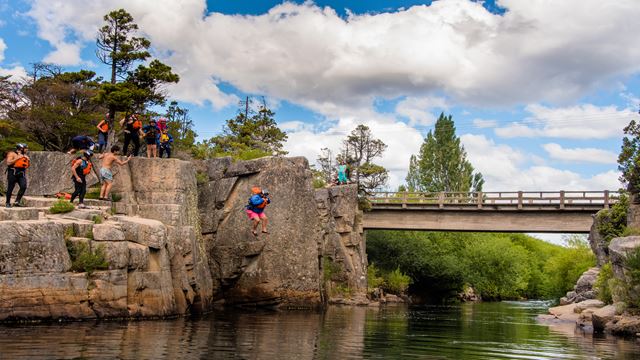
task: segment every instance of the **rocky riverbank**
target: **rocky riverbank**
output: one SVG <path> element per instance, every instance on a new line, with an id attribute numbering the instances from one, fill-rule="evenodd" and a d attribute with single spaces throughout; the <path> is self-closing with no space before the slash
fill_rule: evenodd
<path id="1" fill-rule="evenodd" d="M 139 318 L 177 316 L 206 311 L 216 306 L 269 306 L 285 308 L 312 308 L 328 303 L 369 304 L 366 294 L 366 257 L 361 214 L 357 205 L 357 189 L 353 185 L 314 190 L 307 160 L 303 158 L 271 158 L 234 162 L 227 158 L 190 162 L 173 159 L 153 159 L 135 158 L 125 166 L 116 168 L 113 191 L 121 200 L 115 203 L 87 201 L 91 208 L 64 214 L 52 214 L 49 209 L 54 200 L 46 197 L 71 188 L 69 165 L 72 158 L 62 153 L 34 152 L 29 173 L 28 208 L 0 209 L 0 230 L 6 234 L 0 238 L 0 320 L 116 318 Z M 272 203 L 267 210 L 270 221 L 269 234 L 252 235 L 243 210 L 252 186 L 267 188 L 272 195 Z M 91 271 L 74 268 L 70 251 L 75 246 L 82 246 L 90 250 L 102 248 L 108 269 Z M 92 175 L 89 184 L 97 184 L 97 177 Z"/>

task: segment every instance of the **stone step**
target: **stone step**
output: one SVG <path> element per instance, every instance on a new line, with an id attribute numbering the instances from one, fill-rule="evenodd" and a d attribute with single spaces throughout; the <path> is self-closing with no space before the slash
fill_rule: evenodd
<path id="1" fill-rule="evenodd" d="M 26 206 L 29 207 L 50 207 L 59 199 L 52 197 L 37 197 L 25 196 L 23 199 Z M 92 199 L 85 199 L 84 201 L 85 205 L 92 207 L 92 206 L 109 208 L 111 206 L 111 202 L 102 200 Z M 74 204 L 78 204 L 75 201 Z"/>
<path id="2" fill-rule="evenodd" d="M 36 220 L 40 219 L 40 213 L 44 214 L 44 210 L 40 208 L 32 208 L 20 207 L 8 208 L 2 207 L 0 210 L 0 221 L 17 221 L 32 220 Z"/>

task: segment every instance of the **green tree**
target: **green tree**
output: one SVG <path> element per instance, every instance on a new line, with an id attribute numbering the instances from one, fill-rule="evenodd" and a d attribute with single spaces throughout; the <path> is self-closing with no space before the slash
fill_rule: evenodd
<path id="1" fill-rule="evenodd" d="M 165 115 L 168 121 L 167 124 L 169 131 L 174 140 L 174 146 L 176 149 L 189 150 L 194 146 L 197 134 L 193 129 L 194 124 L 189 114 L 189 110 L 185 108 L 180 107 L 176 101 L 172 101 L 168 107 Z"/>
<path id="2" fill-rule="evenodd" d="M 379 139 L 374 138 L 369 127 L 365 125 L 360 124 L 351 132 L 343 142 L 343 146 L 336 158 L 338 163 L 344 162 L 350 167 L 351 179 L 355 181 L 361 194 L 366 194 L 386 184 L 388 177 L 388 171 L 383 167 L 372 162 L 377 158 L 381 157 L 388 146 Z"/>
<path id="3" fill-rule="evenodd" d="M 625 138 L 624 136 L 621 151 L 618 158 L 618 168 L 622 173 L 619 179 L 626 187 L 629 192 L 634 195 L 640 192 L 640 125 L 634 120 L 632 120 L 627 127 L 624 128 Z"/>
<path id="4" fill-rule="evenodd" d="M 133 22 L 133 18 L 125 9 L 118 9 L 104 16 L 105 25 L 98 30 L 96 54 L 99 60 L 110 67 L 111 73 L 110 81 L 103 83 L 95 99 L 105 104 L 108 109 L 109 135 L 109 143 L 113 142 L 115 117 L 116 112 L 122 112 L 126 115 L 135 112 L 142 112 L 146 106 L 165 105 L 166 95 L 163 86 L 169 83 L 175 83 L 179 81 L 179 77 L 171 71 L 170 67 L 157 60 L 152 60 L 147 66 L 141 65 L 131 71 L 135 63 L 147 60 L 151 56 L 148 50 L 151 45 L 150 41 L 143 37 L 135 36 L 139 27 Z"/>
<path id="5" fill-rule="evenodd" d="M 436 122 L 434 130 L 428 133 L 417 155 L 412 155 L 410 159 L 410 165 L 406 180 L 409 191 L 432 192 L 472 192 L 481 191 L 484 181 L 480 173 L 474 172 L 474 168 L 468 160 L 466 152 L 455 132 L 455 126 L 451 116 L 441 114 Z"/>
<path id="6" fill-rule="evenodd" d="M 248 159 L 266 156 L 284 155 L 288 153 L 282 149 L 287 138 L 287 134 L 278 128 L 274 118 L 275 113 L 263 105 L 257 113 L 248 112 L 249 117 L 245 116 L 246 112 L 242 111 L 234 118 L 227 120 L 222 134 L 197 144 L 194 153 L 194 157 L 212 157 L 229 156 L 239 159 Z"/>

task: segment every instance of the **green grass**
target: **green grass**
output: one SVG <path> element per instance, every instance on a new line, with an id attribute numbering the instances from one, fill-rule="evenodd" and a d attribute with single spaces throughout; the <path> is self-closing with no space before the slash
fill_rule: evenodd
<path id="1" fill-rule="evenodd" d="M 90 275 L 97 270 L 108 270 L 109 264 L 105 257 L 103 245 L 99 245 L 95 250 L 91 250 L 87 244 L 82 242 L 74 243 L 70 241 L 66 241 L 66 245 L 72 262 L 71 270 L 75 272 L 86 272 Z"/>
<path id="2" fill-rule="evenodd" d="M 73 204 L 68 201 L 64 199 L 59 199 L 50 207 L 49 211 L 53 214 L 58 214 L 67 213 L 72 211 L 76 208 Z"/>

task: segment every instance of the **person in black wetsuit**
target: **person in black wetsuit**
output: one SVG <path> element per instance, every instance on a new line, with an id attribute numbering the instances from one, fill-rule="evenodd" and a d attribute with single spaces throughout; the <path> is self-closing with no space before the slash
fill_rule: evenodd
<path id="1" fill-rule="evenodd" d="M 87 208 L 84 204 L 84 197 L 86 193 L 86 177 L 90 172 L 92 167 L 91 158 L 93 155 L 93 151 L 87 150 L 80 156 L 75 159 L 72 163 L 72 179 L 74 183 L 75 190 L 71 196 L 70 202 L 72 203 L 77 196 L 79 198 L 79 202 L 78 209 Z"/>
<path id="2" fill-rule="evenodd" d="M 140 145 L 140 136 L 145 135 L 140 132 L 142 127 L 141 122 L 135 114 L 123 119 L 120 122 L 121 127 L 124 127 L 124 137 L 123 154 L 137 156 L 139 151 Z M 131 153 L 128 152 L 129 144 L 133 142 L 133 152 Z"/>
<path id="3" fill-rule="evenodd" d="M 16 145 L 16 150 L 7 154 L 6 162 L 7 164 L 7 182 L 6 205 L 7 208 L 12 207 L 10 202 L 12 194 L 16 184 L 20 187 L 13 206 L 19 207 L 22 206 L 21 200 L 27 188 L 26 170 L 30 165 L 30 159 L 27 154 L 28 148 L 27 144 L 20 143 Z"/>

